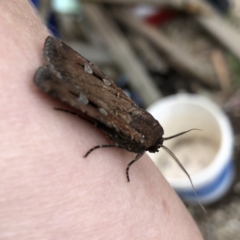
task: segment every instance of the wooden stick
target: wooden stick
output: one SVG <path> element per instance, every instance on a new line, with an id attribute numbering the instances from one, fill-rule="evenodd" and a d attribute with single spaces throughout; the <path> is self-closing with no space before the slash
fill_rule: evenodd
<path id="1" fill-rule="evenodd" d="M 96 4 L 84 4 L 84 11 L 86 15 L 98 31 L 104 40 L 106 44 L 112 55 L 118 63 L 122 70 L 126 73 L 133 88 L 138 94 L 142 100 L 145 106 L 147 106 L 154 102 L 161 97 L 161 95 L 156 85 L 147 73 L 144 67 L 140 63 L 134 54 L 126 39 L 125 38 L 114 23 L 114 21 L 107 16 L 107 12 L 102 8 Z"/>
<path id="2" fill-rule="evenodd" d="M 214 50 L 211 52 L 211 56 L 213 64 L 215 68 L 216 73 L 218 77 L 220 84 L 222 90 L 226 97 L 227 96 L 228 96 L 230 92 L 231 88 L 231 83 L 229 73 L 226 62 L 224 58 L 223 53 L 219 50 Z"/>
<path id="3" fill-rule="evenodd" d="M 135 49 L 136 47 L 136 49 L 147 63 L 150 68 L 154 69 L 159 72 L 163 74 L 167 72 L 169 69 L 169 67 L 164 58 L 160 56 L 160 55 L 149 43 L 145 38 L 140 35 L 132 34 L 130 34 L 128 38 L 129 40 L 132 44 Z"/>
<path id="4" fill-rule="evenodd" d="M 173 8 L 177 10 L 182 10 L 192 14 L 196 21 L 207 31 L 213 36 L 235 56 L 240 60 L 240 35 L 238 31 L 232 26 L 221 16 L 205 1 L 201 0 L 83 0 L 83 1 L 114 4 L 122 4 L 126 5 L 137 4 L 146 4 L 159 7 L 168 7 Z"/>
<path id="5" fill-rule="evenodd" d="M 203 17 L 204 16 L 196 16 L 196 21 L 206 30 L 213 36 L 215 37 L 217 41 L 218 41 L 235 56 L 240 60 L 240 35 L 238 31 L 232 26 L 224 20 L 221 16 L 216 13 Z"/>
<path id="6" fill-rule="evenodd" d="M 144 23 L 140 20 L 133 17 L 125 11 L 117 9 L 113 11 L 114 16 L 128 27 L 137 32 L 143 35 L 154 43 L 164 55 L 169 63 L 175 67 L 175 68 L 184 73 L 188 73 L 191 76 L 198 79 L 198 80 L 207 85 L 213 87 L 218 87 L 218 84 L 216 80 L 216 76 L 212 68 L 207 65 L 203 63 L 198 62 L 193 56 L 191 56 L 174 44 L 168 39 L 156 28 Z"/>
<path id="7" fill-rule="evenodd" d="M 145 3 L 153 4 L 159 6 L 167 6 L 169 1 L 171 5 L 171 2 L 175 2 L 177 1 L 169 0 L 82 0 L 83 3 L 100 3 L 117 4 L 133 5 L 138 4 L 147 4 Z"/>
<path id="8" fill-rule="evenodd" d="M 82 2 L 101 3 L 124 5 L 130 6 L 131 5 L 143 5 L 145 4 L 157 7 L 170 8 L 172 8 L 178 10 L 187 12 L 193 14 L 203 14 L 208 13 L 208 9 L 207 5 L 203 4 L 202 5 L 202 1 L 190 0 L 82 0 Z"/>

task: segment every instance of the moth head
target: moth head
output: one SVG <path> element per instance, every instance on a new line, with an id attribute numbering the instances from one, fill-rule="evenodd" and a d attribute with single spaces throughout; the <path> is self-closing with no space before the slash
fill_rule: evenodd
<path id="1" fill-rule="evenodd" d="M 162 137 L 158 138 L 155 144 L 149 148 L 148 147 L 148 151 L 154 153 L 159 151 L 159 148 L 161 148 L 163 144 L 164 140 L 165 139 L 161 136 Z"/>

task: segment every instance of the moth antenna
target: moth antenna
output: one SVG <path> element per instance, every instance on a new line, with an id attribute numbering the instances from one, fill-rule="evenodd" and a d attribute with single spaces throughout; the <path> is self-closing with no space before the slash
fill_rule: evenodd
<path id="1" fill-rule="evenodd" d="M 194 194 L 196 197 L 198 203 L 203 210 L 205 212 L 206 212 L 205 208 L 203 206 L 200 201 L 195 189 L 191 178 L 190 176 L 184 167 L 178 159 L 174 154 L 172 151 L 171 151 L 166 147 L 162 145 L 162 147 L 165 151 L 169 153 L 169 154 L 177 163 L 187 176 L 191 184 Z"/>
<path id="2" fill-rule="evenodd" d="M 183 132 L 181 132 L 180 133 L 164 138 L 163 139 L 164 141 L 167 140 L 177 137 L 193 130 L 203 131 L 200 129 L 194 128 Z"/>

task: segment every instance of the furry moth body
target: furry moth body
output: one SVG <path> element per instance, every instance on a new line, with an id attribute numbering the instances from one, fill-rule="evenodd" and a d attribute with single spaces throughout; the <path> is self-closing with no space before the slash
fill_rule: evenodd
<path id="1" fill-rule="evenodd" d="M 157 152 L 162 147 L 171 154 L 190 179 L 189 175 L 178 160 L 163 144 L 163 141 L 183 134 L 189 131 L 180 133 L 168 138 L 163 138 L 164 130 L 157 120 L 154 119 L 151 114 L 139 107 L 119 88 L 115 85 L 113 81 L 109 78 L 96 67 L 86 59 L 64 43 L 58 39 L 48 36 L 45 41 L 43 53 L 46 61 L 46 65 L 39 68 L 36 72 L 34 78 L 34 82 L 40 89 L 76 109 L 84 115 L 110 138 L 113 144 L 109 145 L 101 145 L 94 147 L 87 152 L 85 157 L 95 149 L 105 147 L 113 147 L 122 148 L 132 152 L 136 153 L 136 157 L 129 163 L 126 169 L 127 180 L 130 181 L 129 174 L 129 167 L 142 156 L 146 151 L 153 152 Z"/>

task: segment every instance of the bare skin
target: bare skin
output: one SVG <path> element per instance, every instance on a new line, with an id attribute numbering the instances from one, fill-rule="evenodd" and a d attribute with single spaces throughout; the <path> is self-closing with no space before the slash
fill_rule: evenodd
<path id="1" fill-rule="evenodd" d="M 94 145 L 109 143 L 101 132 L 85 121 L 71 115 L 53 110 L 53 107 L 65 107 L 62 104 L 43 93 L 35 87 L 32 80 L 34 73 L 39 66 L 43 65 L 42 48 L 45 39 L 49 34 L 26 0 L 6 0 L 0 2 L 0 50 L 1 54 L 0 63 L 0 101 L 1 105 L 0 118 L 0 131 L 1 135 L 0 156 L 0 239 L 16 240 L 55 239 L 155 239 L 172 240 L 176 239 L 197 240 L 202 238 L 196 225 L 179 199 L 150 159 L 145 155 L 130 168 L 131 183 L 126 181 L 125 169 L 128 163 L 134 158 L 134 154 L 120 149 L 99 149 L 93 152 L 86 159 L 82 156 Z"/>

